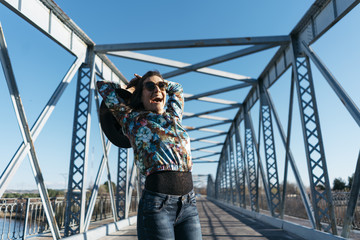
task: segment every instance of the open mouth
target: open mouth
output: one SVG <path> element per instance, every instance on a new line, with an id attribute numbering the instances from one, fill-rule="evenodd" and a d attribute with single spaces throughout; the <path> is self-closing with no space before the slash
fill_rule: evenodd
<path id="1" fill-rule="evenodd" d="M 156 97 L 152 99 L 149 101 L 152 103 L 161 103 L 163 99 L 159 97 Z"/>

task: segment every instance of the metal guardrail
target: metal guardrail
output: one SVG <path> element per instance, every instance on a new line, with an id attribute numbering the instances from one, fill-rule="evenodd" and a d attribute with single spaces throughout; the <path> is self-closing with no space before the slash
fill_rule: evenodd
<path id="1" fill-rule="evenodd" d="M 4 198 L 0 200 L 0 240 L 15 239 L 26 239 L 26 237 L 42 234 L 50 232 L 49 226 L 45 214 L 42 203 L 40 198 Z M 112 212 L 110 198 L 109 196 L 99 196 L 96 201 L 94 210 L 91 221 L 96 222 L 111 218 L 113 217 Z M 64 230 L 66 199 L 63 197 L 58 197 L 56 198 L 51 198 L 51 202 L 55 215 L 56 221 L 60 230 Z M 134 196 L 131 202 L 130 211 L 133 216 L 137 210 L 137 203 L 136 196 Z"/>
<path id="2" fill-rule="evenodd" d="M 302 201 L 300 194 L 288 194 L 286 197 L 285 214 L 289 216 L 300 218 L 307 219 L 307 215 L 304 207 Z M 335 214 L 337 222 L 337 226 L 343 226 L 344 218 L 346 214 L 347 205 L 350 198 L 350 192 L 332 192 L 335 211 Z M 356 206 L 356 210 L 354 214 L 354 218 L 352 224 L 352 229 L 356 230 L 360 230 L 360 198 L 359 198 Z M 259 194 L 259 205 L 260 209 L 269 211 L 268 210 L 266 198 L 263 194 Z M 249 207 L 249 199 L 247 199 L 247 204 Z M 326 204 L 324 201 L 319 204 Z M 325 221 L 324 223 L 330 223 Z"/>

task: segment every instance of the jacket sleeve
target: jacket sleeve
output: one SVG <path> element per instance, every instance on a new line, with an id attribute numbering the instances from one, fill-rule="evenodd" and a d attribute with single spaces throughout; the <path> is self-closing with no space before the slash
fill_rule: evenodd
<path id="1" fill-rule="evenodd" d="M 167 102 L 167 111 L 175 117 L 179 118 L 180 122 L 182 120 L 184 105 L 183 90 L 182 85 L 178 83 L 165 80 L 168 84 L 167 91 L 169 98 Z"/>
<path id="2" fill-rule="evenodd" d="M 97 89 L 100 94 L 102 97 L 105 104 L 112 113 L 117 120 L 123 127 L 124 130 L 124 126 L 126 123 L 126 118 L 131 111 L 131 110 L 125 103 L 125 101 L 116 94 L 116 89 L 121 89 L 120 85 L 112 82 L 106 81 L 98 81 L 97 84 Z"/>

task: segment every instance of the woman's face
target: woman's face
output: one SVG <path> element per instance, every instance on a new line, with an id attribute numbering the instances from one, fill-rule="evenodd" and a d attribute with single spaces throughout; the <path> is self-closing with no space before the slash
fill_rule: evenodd
<path id="1" fill-rule="evenodd" d="M 164 112 L 164 108 L 166 100 L 166 87 L 162 88 L 160 88 L 158 84 L 164 82 L 163 79 L 157 76 L 152 76 L 147 78 L 146 78 L 143 83 L 142 97 L 141 98 L 142 102 L 144 106 L 145 110 L 151 111 L 156 113 L 161 114 Z M 146 82 L 151 82 L 155 84 L 154 88 L 153 90 L 149 90 L 146 86 Z"/>

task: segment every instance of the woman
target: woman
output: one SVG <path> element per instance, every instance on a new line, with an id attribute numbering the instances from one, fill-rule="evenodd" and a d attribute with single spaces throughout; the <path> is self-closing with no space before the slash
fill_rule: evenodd
<path id="1" fill-rule="evenodd" d="M 192 165 L 189 136 L 181 125 L 184 102 L 181 84 L 164 80 L 158 71 L 149 71 L 142 77 L 135 74 L 135 78 L 131 80 L 127 87 L 132 94 L 130 100 L 122 99 L 115 93 L 119 86 L 113 83 L 101 81 L 97 83 L 98 89 L 105 103 L 122 127 L 123 132 L 129 139 L 134 152 L 135 162 L 141 173 L 146 175 L 145 187 L 140 201 L 138 210 L 137 227 L 138 239 L 164 239 L 195 240 L 202 239 L 199 219 L 191 175 Z"/>

